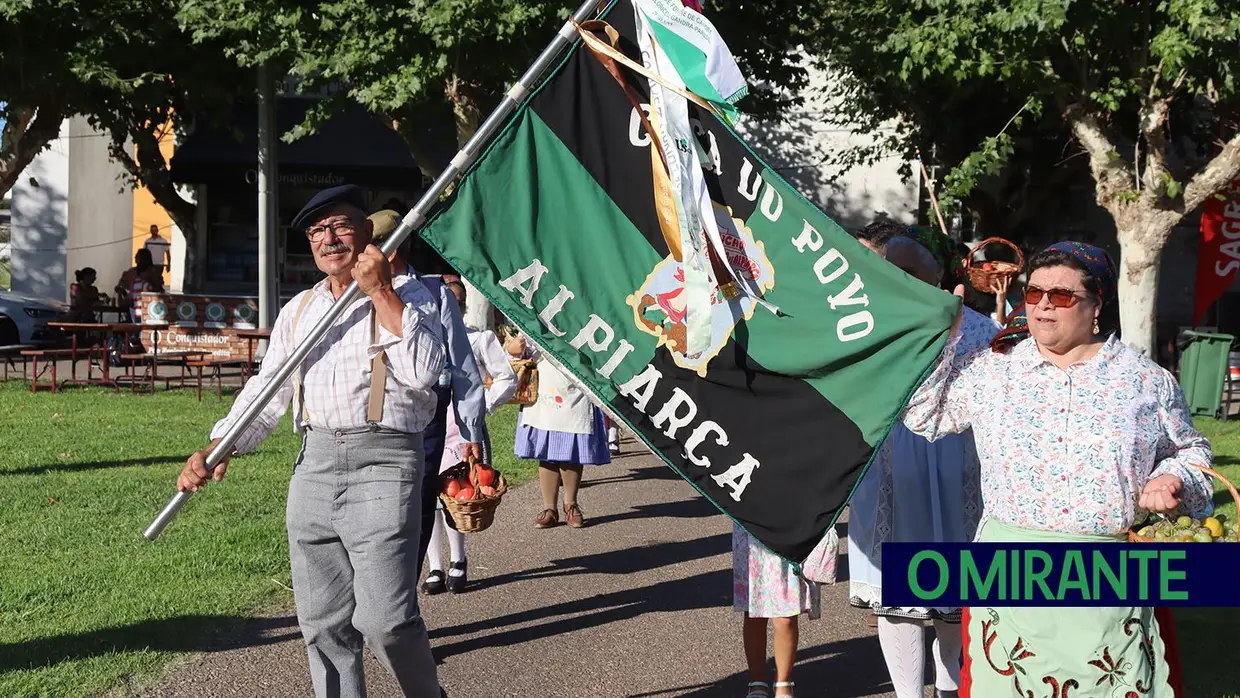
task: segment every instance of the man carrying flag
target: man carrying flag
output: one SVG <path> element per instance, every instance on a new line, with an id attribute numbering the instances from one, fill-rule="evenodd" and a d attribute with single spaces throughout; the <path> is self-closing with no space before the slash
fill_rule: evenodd
<path id="1" fill-rule="evenodd" d="M 291 402 L 295 412 L 294 428 L 304 437 L 289 486 L 287 521 L 292 579 L 298 620 L 307 649 L 311 677 L 316 698 L 361 698 L 366 695 L 362 661 L 363 640 L 409 698 L 435 698 L 441 695 L 426 628 L 420 615 L 416 590 L 420 519 L 420 485 L 424 463 L 422 433 L 436 409 L 433 388 L 444 365 L 443 337 L 436 300 L 415 276 L 393 279 L 389 262 L 372 243 L 372 224 L 363 213 L 364 199 L 361 189 L 348 185 L 320 191 L 294 218 L 291 227 L 307 236 L 316 264 L 327 278 L 291 299 L 276 318 L 263 367 L 244 387 L 227 415 L 211 431 L 217 442 L 274 378 L 285 358 L 354 280 L 363 292 L 238 439 L 234 453 L 248 453 L 274 431 Z M 226 459 L 208 472 L 206 448 L 190 456 L 177 481 L 178 491 L 196 491 L 211 479 L 222 480 L 228 467 Z"/>

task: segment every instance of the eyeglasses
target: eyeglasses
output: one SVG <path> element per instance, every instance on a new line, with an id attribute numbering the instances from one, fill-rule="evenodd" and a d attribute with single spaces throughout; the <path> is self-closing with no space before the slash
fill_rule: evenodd
<path id="1" fill-rule="evenodd" d="M 339 221 L 313 227 L 306 230 L 306 236 L 312 242 L 319 242 L 325 236 L 326 232 L 330 230 L 335 237 L 350 236 L 357 231 L 357 226 L 351 221 Z"/>
<path id="2" fill-rule="evenodd" d="M 1045 289 L 1029 286 L 1025 290 L 1024 298 L 1026 306 L 1031 308 L 1038 305 L 1045 295 L 1049 300 L 1051 305 L 1057 308 L 1068 308 L 1077 304 L 1084 296 L 1079 295 L 1075 290 L 1061 288 Z"/>

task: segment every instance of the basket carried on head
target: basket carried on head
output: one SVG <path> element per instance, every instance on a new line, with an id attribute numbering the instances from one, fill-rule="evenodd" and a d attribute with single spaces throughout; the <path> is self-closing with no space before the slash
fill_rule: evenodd
<path id="1" fill-rule="evenodd" d="M 463 533 L 478 532 L 486 529 L 493 523 L 495 512 L 507 490 L 507 484 L 502 474 L 495 470 L 496 480 L 493 486 L 496 493 L 489 495 L 483 495 L 478 484 L 478 462 L 471 457 L 467 463 L 462 463 L 443 473 L 441 479 L 464 477 L 468 472 L 468 478 L 474 493 L 473 499 L 463 500 L 448 496 L 441 491 L 439 497 L 448 516 L 452 519 L 455 529 Z"/>
<path id="2" fill-rule="evenodd" d="M 1237 504 L 1238 511 L 1240 511 L 1240 492 L 1226 477 L 1214 470 L 1209 468 L 1191 463 L 1189 463 L 1190 466 L 1200 470 L 1223 483 Z M 1137 532 L 1137 527 L 1133 527 L 1128 532 L 1128 541 L 1135 543 L 1152 543 L 1156 542 L 1154 538 L 1144 536 Z"/>
<path id="3" fill-rule="evenodd" d="M 992 237 L 981 241 L 971 249 L 965 263 L 967 275 L 972 286 L 979 291 L 985 293 L 997 293 L 1003 281 L 1009 282 L 1022 271 L 1024 264 L 1024 255 L 1019 247 L 1006 239 L 998 237 Z M 974 260 L 976 253 L 986 246 L 993 243 L 1001 243 L 1011 248 L 1016 252 L 1017 260 L 1016 264 L 1000 261 L 986 261 L 978 265 Z"/>

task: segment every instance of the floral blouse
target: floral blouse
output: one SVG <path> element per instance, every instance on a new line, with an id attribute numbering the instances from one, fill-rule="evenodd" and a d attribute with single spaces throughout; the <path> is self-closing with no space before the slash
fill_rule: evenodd
<path id="1" fill-rule="evenodd" d="M 1014 526 L 1074 534 L 1114 535 L 1122 532 L 1147 515 L 1136 504 L 1149 478 L 1170 473 L 1183 480 L 1180 511 L 1199 518 L 1212 512 L 1212 479 L 1188 464 L 1210 467 L 1213 453 L 1207 440 L 1194 428 L 1181 390 L 1171 374 L 1112 336 L 1094 357 L 1061 370 L 1042 355 L 1031 337 L 1004 355 L 985 348 L 959 349 L 982 344 L 967 340 L 966 335 L 994 330 L 966 320 L 949 343 L 937 366 L 913 395 L 902 419 L 910 430 L 931 440 L 972 428 L 980 460 L 984 515 Z"/>

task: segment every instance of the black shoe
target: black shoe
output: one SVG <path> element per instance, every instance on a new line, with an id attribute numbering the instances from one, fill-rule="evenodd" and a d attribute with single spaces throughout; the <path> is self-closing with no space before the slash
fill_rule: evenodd
<path id="1" fill-rule="evenodd" d="M 422 586 L 423 592 L 429 595 L 439 594 L 445 592 L 445 579 L 444 572 L 440 570 L 431 570 Z"/>
<path id="2" fill-rule="evenodd" d="M 448 590 L 453 593 L 461 593 L 466 586 L 468 581 L 467 574 L 467 561 L 452 562 L 449 569 L 461 571 L 461 575 L 448 575 L 446 585 Z"/>

